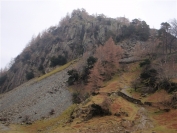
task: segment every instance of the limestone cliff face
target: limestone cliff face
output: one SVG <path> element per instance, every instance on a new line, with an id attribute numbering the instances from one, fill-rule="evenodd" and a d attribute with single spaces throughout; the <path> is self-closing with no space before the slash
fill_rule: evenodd
<path id="1" fill-rule="evenodd" d="M 32 39 L 28 46 L 24 49 L 22 53 L 17 56 L 14 60 L 14 62 L 6 74 L 6 78 L 4 82 L 0 84 L 0 93 L 8 91 L 18 86 L 27 81 L 26 76 L 32 73 L 36 78 L 54 68 L 50 66 L 52 57 L 58 57 L 58 55 L 62 55 L 69 61 L 77 58 L 85 52 L 88 51 L 93 51 L 99 45 L 103 45 L 108 38 L 112 36 L 115 41 L 117 36 L 121 33 L 121 29 L 122 23 L 121 23 L 115 19 L 105 17 L 104 15 L 94 16 L 88 15 L 85 10 L 74 10 L 71 16 L 67 16 L 62 20 L 58 26 L 51 27 L 36 37 Z"/>

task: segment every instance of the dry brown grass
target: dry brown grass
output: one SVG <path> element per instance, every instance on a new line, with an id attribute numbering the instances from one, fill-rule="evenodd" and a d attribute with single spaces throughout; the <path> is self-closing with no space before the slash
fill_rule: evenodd
<path id="1" fill-rule="evenodd" d="M 171 110 L 170 112 L 166 112 L 154 114 L 153 113 L 152 117 L 154 121 L 154 123 L 156 123 L 155 127 L 155 131 L 158 133 L 176 133 L 177 131 L 177 110 Z"/>
<path id="2" fill-rule="evenodd" d="M 145 97 L 145 101 L 154 102 L 160 102 L 169 101 L 171 96 L 164 90 L 160 90 L 156 92 L 155 93 L 150 95 L 146 98 Z"/>
<path id="3" fill-rule="evenodd" d="M 109 106 L 110 111 L 112 112 L 112 116 L 96 117 L 91 119 L 88 121 L 82 122 L 81 123 L 79 118 L 74 120 L 72 123 L 66 123 L 66 119 L 69 118 L 71 112 L 73 108 L 68 110 L 62 115 L 58 117 L 50 119 L 38 121 L 29 126 L 19 125 L 10 125 L 13 131 L 15 130 L 20 131 L 24 133 L 32 133 L 30 132 L 36 133 L 39 131 L 42 133 L 46 132 L 55 133 L 59 132 L 68 133 L 74 133 L 78 131 L 85 132 L 95 133 L 98 132 L 109 132 L 109 131 L 117 128 L 120 124 L 122 119 L 127 119 L 125 120 L 131 121 L 139 119 L 137 116 L 137 113 L 140 107 L 139 106 L 129 102 L 122 98 L 118 96 L 108 96 L 107 93 L 114 92 L 125 86 L 131 86 L 131 82 L 135 79 L 140 72 L 140 69 L 136 66 L 139 66 L 137 64 L 133 64 L 128 69 L 128 70 L 121 75 L 115 75 L 115 76 L 111 81 L 107 82 L 103 88 L 100 88 L 100 92 L 98 95 L 90 97 L 88 102 L 81 106 L 88 106 L 93 103 L 101 105 L 105 103 L 104 107 L 105 106 Z M 157 108 L 149 107 L 145 107 L 148 111 L 148 115 L 150 115 L 155 126 L 155 128 L 151 129 L 148 130 L 150 131 L 142 131 L 145 132 L 154 131 L 157 133 L 175 133 L 177 130 L 177 110 L 172 110 L 169 112 L 154 113 L 159 110 Z M 161 90 L 153 94 L 146 97 L 141 99 L 145 101 L 156 102 L 160 102 L 171 97 L 165 91 Z M 119 112 L 125 112 L 129 115 L 127 116 L 119 116 L 121 117 L 114 116 L 114 114 Z M 136 98 L 141 96 L 136 92 L 132 91 L 131 95 Z M 9 133 L 15 133 L 17 132 L 6 132 Z"/>

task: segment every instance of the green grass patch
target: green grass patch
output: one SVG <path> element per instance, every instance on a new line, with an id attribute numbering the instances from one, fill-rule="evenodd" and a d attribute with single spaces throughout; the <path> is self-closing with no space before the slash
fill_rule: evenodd
<path id="1" fill-rule="evenodd" d="M 155 115 L 159 115 L 165 113 L 165 111 L 163 110 L 157 110 L 159 111 L 155 111 L 154 114 Z"/>
<path id="2" fill-rule="evenodd" d="M 110 80 L 106 81 L 103 82 L 103 87 L 107 86 L 108 85 L 112 82 L 114 81 L 118 81 L 119 77 L 120 77 L 120 73 L 117 72 Z"/>
<path id="3" fill-rule="evenodd" d="M 154 131 L 158 133 L 176 133 L 177 131 L 176 129 L 171 129 L 164 126 L 155 126 L 157 127 L 153 128 Z"/>
<path id="4" fill-rule="evenodd" d="M 60 116 L 53 118 L 46 119 L 42 120 L 35 121 L 32 125 L 16 125 L 16 127 L 19 131 L 20 128 L 22 131 L 22 132 L 27 133 L 38 133 L 40 129 L 41 131 L 42 132 L 53 132 L 51 131 L 57 128 L 63 129 L 62 125 L 63 127 L 63 123 L 64 124 L 69 120 L 70 116 L 73 111 L 77 106 L 76 104 L 73 104 L 67 108 Z M 50 131 L 49 130 L 50 128 Z"/>
<path id="5" fill-rule="evenodd" d="M 60 124 L 62 124 L 66 122 L 70 117 L 71 114 L 77 106 L 76 104 L 73 104 L 65 110 L 58 118 L 61 122 Z"/>
<path id="6" fill-rule="evenodd" d="M 75 62 L 76 62 L 76 60 L 72 60 L 74 61 L 69 62 L 66 64 L 62 66 L 58 67 L 50 72 L 45 74 L 46 75 L 43 75 L 36 80 L 39 81 L 48 77 L 52 75 L 65 69 Z"/>
<path id="7" fill-rule="evenodd" d="M 129 94 L 134 93 L 136 92 L 134 88 L 128 88 L 127 91 Z"/>

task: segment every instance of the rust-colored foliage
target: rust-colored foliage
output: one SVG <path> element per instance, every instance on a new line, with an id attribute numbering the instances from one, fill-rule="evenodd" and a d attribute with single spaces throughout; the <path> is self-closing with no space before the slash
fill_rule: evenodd
<path id="1" fill-rule="evenodd" d="M 92 89 L 94 91 L 99 88 L 103 85 L 103 77 L 99 74 L 101 73 L 101 69 L 98 69 L 102 67 L 100 61 L 97 61 L 94 66 L 90 73 L 88 81 L 89 82 L 87 86 L 87 88 Z"/>
<path id="2" fill-rule="evenodd" d="M 98 60 L 95 64 L 93 68 L 90 72 L 90 74 L 87 87 L 91 89 L 95 90 L 101 87 L 103 83 L 104 80 L 108 80 L 112 78 L 112 74 L 113 75 L 115 74 L 119 67 L 119 59 L 120 59 L 122 54 L 122 50 L 120 46 L 115 45 L 115 44 L 112 38 L 108 38 L 110 39 L 104 44 L 106 45 L 98 47 L 96 51 L 95 56 Z"/>
<path id="3" fill-rule="evenodd" d="M 96 51 L 95 57 L 96 56 L 99 60 L 100 58 L 101 67 L 104 67 L 101 69 L 104 69 L 104 79 L 106 80 L 111 78 L 112 76 L 117 70 L 119 66 L 119 59 L 120 59 L 122 54 L 122 50 L 120 46 L 115 45 L 115 44 L 112 38 L 108 38 L 110 39 L 104 44 L 106 45 L 99 47 Z"/>

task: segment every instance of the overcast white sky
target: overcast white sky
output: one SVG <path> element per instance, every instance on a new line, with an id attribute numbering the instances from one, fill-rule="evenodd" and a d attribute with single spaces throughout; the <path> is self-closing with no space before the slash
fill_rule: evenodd
<path id="1" fill-rule="evenodd" d="M 177 0 L 59 0 L 51 1 L 33 0 L 24 1 L 16 0 L 0 0 L 0 12 L 1 16 L 0 21 L 1 24 L 0 29 L 0 68 L 4 68 L 9 63 L 11 59 L 15 58 L 17 55 L 21 53 L 24 48 L 31 39 L 33 35 L 36 35 L 51 26 L 54 26 L 58 24 L 59 20 L 67 14 L 72 12 L 72 10 L 79 8 L 84 8 L 90 14 L 103 14 L 109 17 L 116 18 L 116 17 L 125 16 L 131 20 L 135 18 L 140 18 L 145 21 L 149 24 L 151 28 L 159 29 L 161 22 L 167 22 L 171 19 L 177 18 Z"/>

